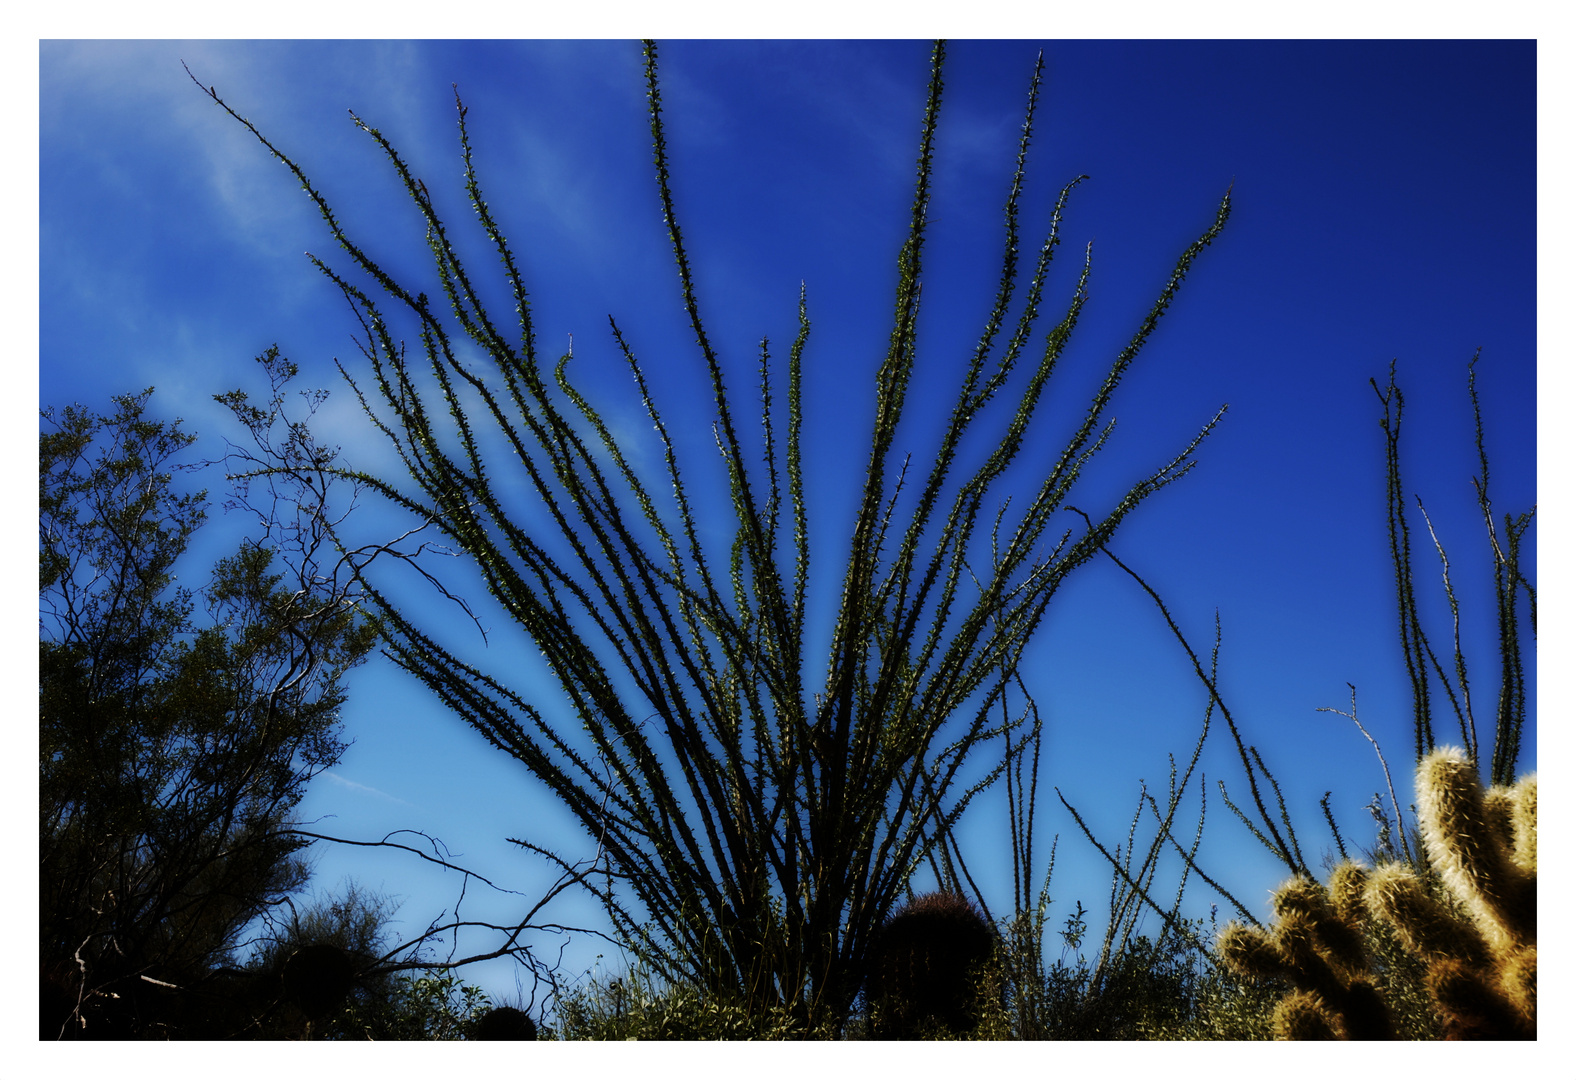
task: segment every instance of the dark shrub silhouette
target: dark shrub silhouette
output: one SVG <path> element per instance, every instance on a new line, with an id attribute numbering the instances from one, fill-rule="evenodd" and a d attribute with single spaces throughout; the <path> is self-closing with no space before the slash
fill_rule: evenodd
<path id="1" fill-rule="evenodd" d="M 995 938 L 989 924 L 964 897 L 951 892 L 935 892 L 917 897 L 886 921 L 876 940 L 866 989 L 873 1036 L 885 1039 L 914 1039 L 942 1028 L 959 1035 L 973 1030 L 979 1022 L 977 980 L 992 958 Z"/>
<path id="2" fill-rule="evenodd" d="M 537 1036 L 537 1028 L 530 1016 L 521 1010 L 506 1005 L 491 1010 L 478 1019 L 474 1028 L 472 1038 L 479 1041 L 534 1041 Z"/>
<path id="3" fill-rule="evenodd" d="M 320 1019 L 345 1000 L 354 986 L 355 974 L 352 958 L 343 948 L 328 944 L 312 944 L 300 948 L 289 957 L 284 966 L 282 976 L 286 996 L 311 1020 Z"/>

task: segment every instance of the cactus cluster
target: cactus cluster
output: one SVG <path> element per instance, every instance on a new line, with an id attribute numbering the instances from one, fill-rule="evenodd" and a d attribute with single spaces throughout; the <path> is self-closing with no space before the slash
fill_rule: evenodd
<path id="1" fill-rule="evenodd" d="M 1530 775 L 1512 787 L 1483 790 L 1473 763 L 1460 749 L 1445 747 L 1423 758 L 1417 773 L 1417 810 L 1429 868 L 1441 887 L 1431 891 L 1425 878 L 1405 864 L 1391 863 L 1370 871 L 1348 860 L 1336 866 L 1326 886 L 1305 877 L 1292 878 L 1273 895 L 1278 924 L 1268 932 L 1230 923 L 1221 934 L 1218 951 L 1226 963 L 1244 975 L 1287 979 L 1294 987 L 1275 1011 L 1274 1030 L 1283 1039 L 1375 1039 L 1395 1037 L 1395 1022 L 1381 993 L 1363 936 L 1368 919 L 1388 926 L 1424 967 L 1426 986 L 1446 1039 L 1536 1038 L 1536 775 Z"/>
<path id="2" fill-rule="evenodd" d="M 885 922 L 876 941 L 866 992 L 870 1007 L 871 1033 L 879 1039 L 915 1039 L 942 1032 L 958 1035 L 971 1033 L 979 1023 L 980 977 L 994 956 L 995 935 L 983 916 L 961 895 L 943 891 L 917 896 Z"/>

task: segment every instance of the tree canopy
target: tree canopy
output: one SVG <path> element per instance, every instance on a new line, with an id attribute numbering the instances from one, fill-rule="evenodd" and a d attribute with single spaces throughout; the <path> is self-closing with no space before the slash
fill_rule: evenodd
<path id="1" fill-rule="evenodd" d="M 376 629 L 345 593 L 325 589 L 305 562 L 285 567 L 275 551 L 248 541 L 217 562 L 207 585 L 194 589 L 179 583 L 176 569 L 206 515 L 206 492 L 180 492 L 172 476 L 194 435 L 145 415 L 151 391 L 115 398 L 115 412 L 104 417 L 78 406 L 46 411 L 39 447 L 40 555 L 40 937 L 44 1035 L 123 1037 L 192 1034 L 194 991 L 212 987 L 237 956 L 248 923 L 301 888 L 309 875 L 300 853 L 307 841 L 289 831 L 290 815 L 312 777 L 339 760 L 343 675 L 366 658 Z"/>

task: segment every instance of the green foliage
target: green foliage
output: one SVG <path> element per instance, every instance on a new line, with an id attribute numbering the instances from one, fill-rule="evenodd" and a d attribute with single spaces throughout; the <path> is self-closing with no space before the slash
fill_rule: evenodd
<path id="1" fill-rule="evenodd" d="M 255 984 L 278 988 L 266 1008 L 256 1016 L 256 1038 L 309 1038 L 333 1041 L 392 1040 L 451 1040 L 471 1038 L 476 1022 L 493 1006 L 481 988 L 464 982 L 454 970 L 437 967 L 402 972 L 389 969 L 380 962 L 392 952 L 387 925 L 395 907 L 386 896 L 368 893 L 352 881 L 342 893 L 319 898 L 305 907 L 292 906 L 291 918 L 276 926 L 256 947 L 245 971 Z M 308 951 L 326 949 L 345 957 L 353 978 L 346 992 L 333 996 L 329 1007 L 315 1013 L 289 985 L 288 968 Z"/>
<path id="2" fill-rule="evenodd" d="M 1427 966 L 1408 949 L 1390 922 L 1374 917 L 1370 911 L 1364 922 L 1364 943 L 1376 984 L 1389 1011 L 1396 1038 L 1402 1040 L 1438 1040 L 1444 1037 L 1444 1030 L 1426 983 Z M 1431 887 L 1438 888 L 1437 880 Z"/>
<path id="3" fill-rule="evenodd" d="M 247 966 L 254 970 L 276 970 L 293 951 L 308 945 L 327 944 L 335 946 L 357 958 L 359 968 L 368 967 L 388 951 L 388 923 L 397 906 L 388 897 L 368 892 L 355 881 L 349 881 L 341 893 L 315 897 L 312 903 L 302 906 L 289 902 L 289 919 L 270 918 L 267 931 L 255 944 Z"/>
<path id="4" fill-rule="evenodd" d="M 706 332 L 674 203 L 654 44 L 646 44 L 646 75 L 657 189 L 677 265 L 679 292 L 711 395 L 727 490 L 711 503 L 732 509 L 727 558 L 706 549 L 688 476 L 634 348 L 611 319 L 612 343 L 626 362 L 656 433 L 655 447 L 625 441 L 570 378 L 572 352 L 546 371 L 521 268 L 482 195 L 462 103 L 456 98 L 465 188 L 514 309 L 515 326 L 493 318 L 422 182 L 377 129 L 355 120 L 382 149 L 425 222 L 442 301 L 394 279 L 353 241 L 299 165 L 236 115 L 299 180 L 360 275 L 356 280 L 314 258 L 359 313 L 365 366 L 347 377 L 409 476 L 353 476 L 472 558 L 490 593 L 547 660 L 570 707 L 566 717 L 448 652 L 385 578 L 363 580 L 381 612 L 391 654 L 496 746 L 525 763 L 596 839 L 601 865 L 592 874 L 524 839 L 596 892 L 620 932 L 660 978 L 765 1017 L 779 1011 L 839 1025 L 850 1012 L 880 922 L 967 806 L 1011 761 L 971 772 L 997 735 L 1011 736 L 1021 720 L 995 718 L 1023 650 L 1056 591 L 1150 494 L 1184 475 L 1209 427 L 1075 534 L 1048 534 L 1090 458 L 1104 445 L 1113 395 L 1199 255 L 1219 234 L 1230 211 L 1229 191 L 1204 234 L 1185 250 L 1139 330 L 1115 358 L 1036 488 L 1009 499 L 1005 484 L 1086 300 L 1088 255 L 1064 310 L 1046 317 L 1044 291 L 1072 181 L 1061 192 L 1023 289 L 1018 215 L 1041 68 L 1031 77 L 1023 134 L 1007 188 L 998 289 L 936 445 L 906 457 L 897 439 L 918 356 L 921 274 L 942 97 L 943 46 L 935 47 L 887 351 L 874 374 L 874 428 L 847 549 L 816 557 L 843 581 L 824 659 L 807 654 L 811 554 L 802 455 L 802 365 L 811 327 L 804 292 L 785 376 L 760 343 L 760 444 L 742 438 L 720 355 Z M 629 463 L 651 449 L 663 463 L 662 491 L 653 490 Z M 409 359 L 394 319 L 408 320 L 423 356 Z M 259 472 L 301 481 L 301 467 L 285 460 Z M 964 445 L 991 447 L 970 463 Z"/>
<path id="5" fill-rule="evenodd" d="M 383 1037 L 365 1034 L 373 1017 L 393 1016 L 391 1002 L 397 991 L 395 976 L 377 969 L 377 961 L 389 950 L 388 923 L 395 906 L 387 897 L 369 893 L 353 880 L 339 894 L 316 897 L 303 906 L 290 901 L 265 914 L 263 925 L 244 970 L 255 981 L 279 987 L 270 1015 L 257 1020 L 263 1037 L 294 1038 L 306 1033 L 305 1021 L 311 1019 L 310 1035 L 317 1039 Z M 287 965 L 303 950 L 331 949 L 344 957 L 353 979 L 316 1016 L 293 994 L 286 978 Z M 288 919 L 278 915 L 282 908 L 288 908 Z"/>
<path id="6" fill-rule="evenodd" d="M 411 973 L 388 979 L 382 994 L 359 993 L 322 1037 L 330 1039 L 411 1040 L 456 1040 L 470 1037 L 475 1023 L 493 1007 L 486 994 L 477 986 L 465 983 L 452 971 L 433 970 L 425 973 Z"/>
<path id="7" fill-rule="evenodd" d="M 308 876 L 286 818 L 312 777 L 338 759 L 341 679 L 368 652 L 373 632 L 352 605 L 276 568 L 275 552 L 247 544 L 215 566 L 210 583 L 198 593 L 176 585 L 175 567 L 205 516 L 203 493 L 179 494 L 169 469 L 194 436 L 144 416 L 149 392 L 116 398 L 114 414 L 100 417 L 78 407 L 45 411 L 39 450 L 40 554 L 40 959 L 44 993 L 42 1030 L 49 1037 L 165 1037 L 182 1034 L 172 1001 L 231 963 L 244 930 L 260 912 L 300 889 Z M 208 626 L 193 619 L 199 594 L 209 614 Z"/>
<path id="8" fill-rule="evenodd" d="M 1202 924 L 1189 924 L 1191 938 L 1134 936 L 1106 960 L 1102 977 L 1095 979 L 1096 964 L 1078 952 L 1074 942 L 1081 940 L 1081 917 L 1073 916 L 1064 935 L 1069 949 L 1049 970 L 1039 989 L 1040 1005 L 1034 1026 L 1024 1026 L 1001 972 L 1026 960 L 1005 948 L 996 963 L 979 969 L 970 987 L 974 1026 L 960 1031 L 931 1019 L 919 1021 L 905 1038 L 943 1041 L 1062 1040 L 1098 1041 L 1165 1040 L 1261 1040 L 1271 1038 L 1271 1016 L 1281 992 L 1278 985 L 1241 978 L 1217 963 L 1206 947 Z M 554 1037 L 570 1039 L 828 1039 L 861 1040 L 881 1037 L 870 1015 L 858 1014 L 841 1027 L 808 1028 L 784 1009 L 756 1015 L 740 1005 L 708 997 L 694 988 L 663 983 L 638 965 L 632 972 L 610 980 L 592 981 L 560 997 Z"/>
<path id="9" fill-rule="evenodd" d="M 1040 990 L 1042 1005 L 1037 1026 L 1021 1027 L 1013 1002 L 1004 996 L 999 969 L 987 968 L 973 986 L 977 1026 L 961 1032 L 933 1021 L 920 1023 L 908 1037 L 929 1040 L 1067 1040 L 1090 1041 L 1174 1040 L 1262 1040 L 1272 1038 L 1271 1017 L 1281 992 L 1278 985 L 1241 978 L 1215 963 L 1211 954 L 1198 945 L 1137 935 L 1107 960 L 1104 977 L 1094 980 L 1095 964 L 1080 954 L 1053 963 Z M 808 1030 L 783 1010 L 757 1017 L 742 1007 L 710 999 L 693 988 L 659 984 L 639 974 L 591 984 L 561 998 L 556 1037 L 574 1039 L 750 1039 L 795 1038 L 862 1040 L 877 1037 L 868 1017 L 857 1014 L 840 1031 L 830 1025 Z M 1004 965 L 1013 963 L 1011 955 L 1001 957 Z"/>
<path id="10" fill-rule="evenodd" d="M 744 1002 L 708 995 L 696 987 L 666 982 L 639 963 L 626 974 L 604 981 L 590 981 L 559 996 L 556 1025 L 541 1036 L 567 1040 L 727 1040 L 838 1039 L 838 1025 L 824 1022 L 812 1027 L 795 1010 L 777 1005 L 758 1012 Z"/>
<path id="11" fill-rule="evenodd" d="M 1262 1039 L 1268 1037 L 1268 1012 L 1273 1006 L 1273 998 L 1221 968 L 1205 947 L 1201 923 L 1179 922 L 1177 931 L 1164 931 L 1155 939 L 1141 933 L 1125 936 L 1115 948 L 1101 950 L 1092 961 L 1078 950 L 1086 930 L 1081 903 L 1061 934 L 1067 948 L 1037 987 L 1019 986 L 1016 993 L 1035 993 L 1034 1009 L 1018 1010 L 1018 1023 L 1006 1026 L 998 1037 L 1067 1040 L 1140 1040 Z"/>

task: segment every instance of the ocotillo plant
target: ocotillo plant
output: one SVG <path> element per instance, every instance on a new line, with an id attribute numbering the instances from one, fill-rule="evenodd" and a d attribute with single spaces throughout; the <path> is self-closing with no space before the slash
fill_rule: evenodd
<path id="1" fill-rule="evenodd" d="M 872 1032 L 877 1038 L 914 1039 L 937 1027 L 961 1035 L 977 1025 L 981 982 L 995 950 L 995 935 L 980 913 L 960 894 L 942 891 L 918 896 L 898 911 L 882 928 L 875 942 L 867 988 Z"/>
<path id="2" fill-rule="evenodd" d="M 1041 307 L 1064 206 L 1079 177 L 1062 190 L 1021 295 L 1018 214 L 1041 71 L 1037 64 L 1007 196 L 998 288 L 976 347 L 959 361 L 955 403 L 934 444 L 906 457 L 897 433 L 915 380 L 922 266 L 942 94 L 943 46 L 935 46 L 888 346 L 872 363 L 875 419 L 846 549 L 816 556 L 841 579 L 841 598 L 824 628 L 808 624 L 811 552 L 803 455 L 802 373 L 810 326 L 804 292 L 784 386 L 762 341 L 759 365 L 760 445 L 742 438 L 723 360 L 707 333 L 673 198 L 654 44 L 647 44 L 645 71 L 659 200 L 678 270 L 678 293 L 715 409 L 712 421 L 727 483 L 704 521 L 643 365 L 615 322 L 610 329 L 656 434 L 651 446 L 631 441 L 568 378 L 572 353 L 544 371 L 523 273 L 481 193 L 463 108 L 456 95 L 466 190 L 518 317 L 515 329 L 492 318 L 425 186 L 380 133 L 356 120 L 384 151 L 423 218 L 447 310 L 387 274 L 348 234 L 301 167 L 235 114 L 298 178 L 368 287 L 314 259 L 359 313 L 367 375 L 345 375 L 410 477 L 349 474 L 468 555 L 488 590 L 544 657 L 563 691 L 557 709 L 448 652 L 419 613 L 430 595 L 412 597 L 364 560 L 366 593 L 380 607 L 388 652 L 497 747 L 524 763 L 578 819 L 599 849 L 594 873 L 525 839 L 517 842 L 577 872 L 657 976 L 767 1010 L 787 1004 L 815 1019 L 847 1017 L 876 931 L 920 863 L 1006 763 L 979 760 L 1014 722 L 994 719 L 1010 675 L 1055 592 L 1150 494 L 1186 473 L 1211 422 L 1170 462 L 1134 483 L 1081 534 L 1047 535 L 1091 456 L 1104 445 L 1110 400 L 1197 257 L 1225 226 L 1229 192 L 1108 370 L 1063 444 L 1008 505 L 1005 483 L 1086 299 L 1087 257 L 1065 311 L 1046 329 Z M 425 357 L 410 358 L 390 317 L 408 321 Z M 270 421 L 233 394 L 227 401 L 249 423 Z M 661 461 L 658 491 L 631 462 Z M 987 447 L 972 463 L 964 447 Z"/>
<path id="3" fill-rule="evenodd" d="M 1276 1035 L 1286 1039 L 1387 1037 L 1393 1026 L 1363 941 L 1365 915 L 1386 922 L 1426 968 L 1426 983 L 1446 1037 L 1471 1040 L 1536 1037 L 1536 774 L 1512 786 L 1482 791 L 1475 764 L 1459 748 L 1445 747 L 1430 753 L 1419 766 L 1417 780 L 1418 814 L 1430 869 L 1421 872 L 1399 861 L 1368 871 L 1349 860 L 1335 867 L 1327 889 L 1306 878 L 1292 879 L 1277 892 L 1275 902 L 1280 921 L 1270 932 L 1229 924 L 1219 940 L 1221 958 L 1245 975 L 1288 978 L 1296 988 L 1276 1010 Z"/>
<path id="4" fill-rule="evenodd" d="M 1400 465 L 1399 446 L 1405 399 L 1395 381 L 1395 364 L 1391 365 L 1388 385 L 1382 390 L 1370 379 L 1384 409 L 1380 424 L 1385 436 L 1387 508 L 1390 551 L 1395 575 L 1400 636 L 1412 694 L 1415 751 L 1418 762 L 1437 744 L 1433 727 L 1434 685 L 1443 693 L 1450 706 L 1467 753 L 1487 768 L 1489 782 L 1500 787 L 1514 783 L 1527 705 L 1521 622 L 1523 594 L 1530 629 L 1536 633 L 1536 591 L 1521 568 L 1522 543 L 1532 524 L 1535 509 L 1516 515 L 1506 513 L 1497 525 L 1489 496 L 1490 470 L 1475 374 L 1476 354 L 1468 365 L 1468 392 L 1472 402 L 1475 443 L 1481 471 L 1472 480 L 1493 558 L 1500 676 L 1491 756 L 1480 753 L 1478 729 L 1461 641 L 1459 605 L 1450 575 L 1450 565 L 1420 497 L 1414 496 L 1442 564 L 1444 589 L 1455 623 L 1449 672 L 1439 659 L 1422 624 L 1414 587 L 1410 537 Z"/>

